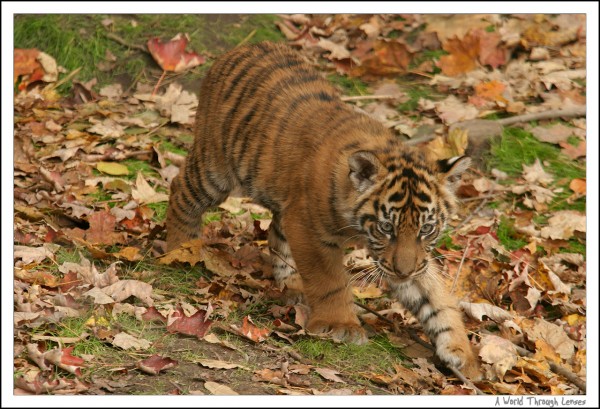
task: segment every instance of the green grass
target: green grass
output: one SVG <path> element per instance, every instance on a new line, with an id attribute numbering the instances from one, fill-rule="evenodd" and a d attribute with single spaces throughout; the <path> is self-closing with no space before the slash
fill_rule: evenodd
<path id="1" fill-rule="evenodd" d="M 147 205 L 148 207 L 152 209 L 155 213 L 152 219 L 154 221 L 158 223 L 159 223 L 163 222 L 166 218 L 167 211 L 168 207 L 168 202 L 159 202 L 157 203 L 152 203 Z"/>
<path id="2" fill-rule="evenodd" d="M 337 74 L 327 74 L 327 79 L 342 91 L 343 94 L 351 96 L 366 95 L 368 92 L 368 87 L 366 83 L 361 80 L 357 78 L 353 78 Z"/>
<path id="3" fill-rule="evenodd" d="M 554 145 L 539 141 L 531 133 L 519 128 L 505 128 L 502 138 L 492 140 L 490 154 L 487 161 L 489 169 L 496 168 L 507 173 L 511 178 L 520 177 L 523 171 L 523 165 L 532 165 L 538 158 L 546 171 L 554 176 L 554 181 L 549 187 L 550 189 L 563 188 L 562 192 L 556 192 L 554 199 L 549 205 L 549 210 L 554 211 L 567 209 L 572 210 L 585 211 L 586 207 L 585 196 L 569 204 L 567 200 L 572 194 L 568 186 L 572 179 L 586 177 L 586 171 L 585 164 L 572 160 L 561 153 L 561 149 Z M 514 183 L 510 179 L 503 183 Z"/>
<path id="4" fill-rule="evenodd" d="M 409 98 L 408 100 L 398 105 L 396 108 L 398 110 L 405 113 L 416 111 L 418 107 L 419 100 L 422 98 L 424 99 L 435 100 L 438 96 L 430 86 L 422 84 L 412 84 L 409 86 L 406 84 L 401 84 L 403 90 Z"/>
<path id="5" fill-rule="evenodd" d="M 114 83 L 116 78 L 121 78 L 128 82 L 138 77 L 152 84 L 160 73 L 160 68 L 148 53 L 118 43 L 106 36 L 110 33 L 117 36 L 129 44 L 143 47 L 151 37 L 158 37 L 164 40 L 170 39 L 178 33 L 187 33 L 190 38 L 187 49 L 209 57 L 206 63 L 185 73 L 186 80 L 201 79 L 212 62 L 212 58 L 232 48 L 244 40 L 251 43 L 268 40 L 273 41 L 284 41 L 284 37 L 275 25 L 278 16 L 263 14 L 240 15 L 230 14 L 141 14 L 134 15 L 50 14 L 44 15 L 23 14 L 15 16 L 14 33 L 15 48 L 36 48 L 48 54 L 69 71 L 82 68 L 75 78 L 84 82 L 96 77 L 98 81 L 97 88 Z M 103 72 L 98 69 L 98 64 L 105 61 L 107 50 L 116 57 L 111 71 Z M 70 81 L 59 88 L 59 92 L 66 93 L 71 89 L 72 83 Z M 112 19 L 112 24 L 108 27 L 101 25 L 104 19 Z"/>
<path id="6" fill-rule="evenodd" d="M 385 335 L 379 335 L 370 339 L 368 343 L 364 345 L 346 344 L 338 344 L 331 341 L 315 338 L 304 338 L 297 341 L 293 346 L 299 353 L 308 358 L 320 362 L 324 366 L 332 367 L 345 374 L 358 374 L 365 371 L 371 372 L 376 371 L 387 371 L 392 368 L 394 363 L 401 364 L 405 358 L 400 349 L 392 345 Z"/>
<path id="7" fill-rule="evenodd" d="M 512 251 L 519 249 L 526 245 L 527 245 L 527 241 L 523 240 L 518 232 L 514 229 L 514 221 L 502 216 L 497 229 L 497 235 L 500 242 L 507 250 Z"/>

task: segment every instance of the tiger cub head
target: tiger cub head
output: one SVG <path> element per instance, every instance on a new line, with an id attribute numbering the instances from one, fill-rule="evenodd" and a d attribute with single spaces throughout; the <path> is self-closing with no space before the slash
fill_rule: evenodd
<path id="1" fill-rule="evenodd" d="M 436 242 L 456 210 L 457 202 L 455 191 L 461 175 L 471 164 L 470 158 L 463 156 L 446 160 L 432 161 L 424 157 L 423 153 L 407 147 L 393 153 L 387 149 L 379 151 L 357 151 L 348 157 L 349 178 L 354 189 L 353 221 L 366 238 L 367 247 L 377 266 L 379 271 L 393 281 L 403 281 L 427 273 L 431 259 L 430 253 L 434 248 Z"/>

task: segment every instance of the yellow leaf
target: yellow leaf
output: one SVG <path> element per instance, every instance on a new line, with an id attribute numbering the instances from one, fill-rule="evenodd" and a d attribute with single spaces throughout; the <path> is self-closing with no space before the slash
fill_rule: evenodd
<path id="1" fill-rule="evenodd" d="M 464 154 L 468 144 L 468 131 L 464 129 L 460 128 L 456 128 L 451 130 L 447 138 L 448 139 L 448 143 L 453 154 L 453 156 L 459 156 Z"/>
<path id="2" fill-rule="evenodd" d="M 128 175 L 129 171 L 126 166 L 118 163 L 112 162 L 98 162 L 96 166 L 97 169 L 102 172 L 111 175 Z"/>
<path id="3" fill-rule="evenodd" d="M 373 284 L 369 284 L 368 286 L 364 287 L 352 287 L 352 291 L 355 296 L 360 299 L 375 298 L 381 297 L 382 293 L 382 290 Z"/>

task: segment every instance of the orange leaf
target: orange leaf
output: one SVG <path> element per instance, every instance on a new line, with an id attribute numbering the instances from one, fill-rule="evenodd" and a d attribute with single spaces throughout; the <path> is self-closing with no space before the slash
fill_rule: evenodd
<path id="1" fill-rule="evenodd" d="M 266 340 L 270 332 L 269 328 L 258 328 L 252 321 L 249 316 L 244 317 L 241 329 L 239 330 L 242 335 L 255 342 L 261 342 Z"/>
<path id="2" fill-rule="evenodd" d="M 576 178 L 571 181 L 569 187 L 571 190 L 577 193 L 584 195 L 586 194 L 586 179 L 584 178 Z"/>
<path id="3" fill-rule="evenodd" d="M 412 55 L 405 44 L 397 41 L 391 41 L 377 40 L 373 45 L 373 49 L 362 62 L 360 66 L 352 69 L 351 74 L 355 76 L 372 75 L 377 76 L 394 75 L 405 72 L 409 64 Z"/>
<path id="4" fill-rule="evenodd" d="M 450 39 L 445 43 L 443 45 L 443 49 L 451 54 L 450 55 L 441 56 L 437 64 L 442 71 L 443 74 L 450 76 L 456 76 L 473 70 L 477 65 L 477 59 L 479 52 L 480 43 L 478 37 L 468 34 L 461 40 L 457 38 Z"/>
<path id="5" fill-rule="evenodd" d="M 496 101 L 505 103 L 508 102 L 504 96 L 503 96 L 506 86 L 502 83 L 493 79 L 493 81 L 483 82 L 476 85 L 475 88 L 476 95 L 487 100 L 496 102 Z"/>
<path id="6" fill-rule="evenodd" d="M 40 51 L 36 49 L 14 49 L 14 84 L 16 84 L 20 76 L 22 81 L 19 85 L 19 90 L 23 90 L 29 84 L 42 79 L 45 73 L 41 65 L 37 59 L 40 53 Z"/>
<path id="7" fill-rule="evenodd" d="M 164 71 L 168 71 L 181 72 L 202 64 L 206 61 L 205 57 L 193 52 L 185 52 L 188 41 L 188 36 L 180 33 L 170 40 L 163 43 L 159 38 L 152 38 L 147 42 L 147 46 L 152 56 Z"/>

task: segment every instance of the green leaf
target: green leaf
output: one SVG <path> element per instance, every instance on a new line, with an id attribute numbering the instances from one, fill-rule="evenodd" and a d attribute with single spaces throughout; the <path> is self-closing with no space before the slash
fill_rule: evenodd
<path id="1" fill-rule="evenodd" d="M 111 175 L 129 175 L 129 169 L 124 165 L 118 163 L 110 162 L 97 162 L 96 168 L 101 172 Z"/>

